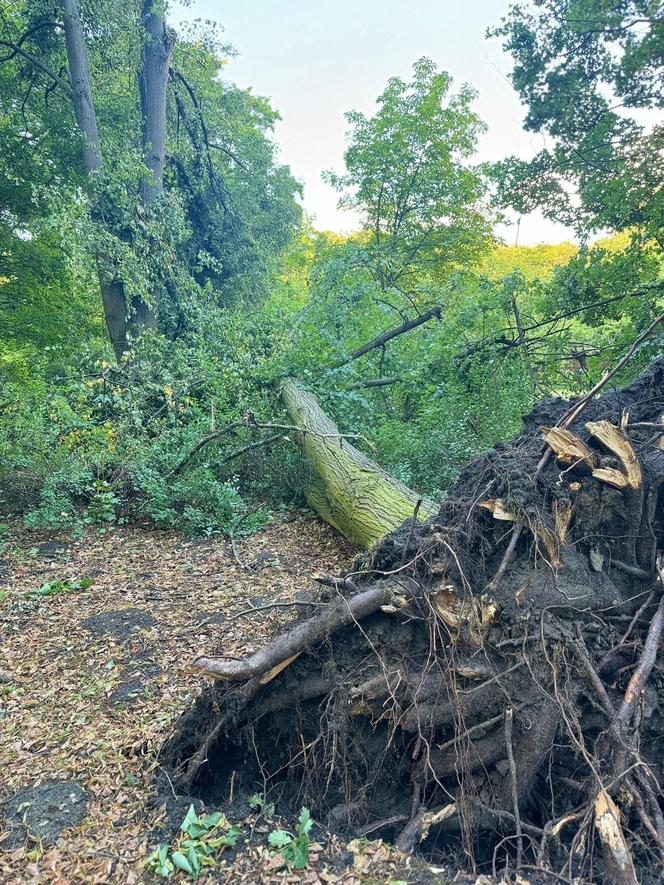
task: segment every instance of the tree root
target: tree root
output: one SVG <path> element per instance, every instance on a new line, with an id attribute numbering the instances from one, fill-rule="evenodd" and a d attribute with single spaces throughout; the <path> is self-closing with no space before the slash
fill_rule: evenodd
<path id="1" fill-rule="evenodd" d="M 295 626 L 292 630 L 279 636 L 254 654 L 243 660 L 225 660 L 201 655 L 194 659 L 192 667 L 204 674 L 218 679 L 240 681 L 264 675 L 285 662 L 293 659 L 314 642 L 318 642 L 340 628 L 370 615 L 389 602 L 392 592 L 389 586 L 379 585 L 360 592 L 348 599 L 340 597 L 320 614 Z"/>

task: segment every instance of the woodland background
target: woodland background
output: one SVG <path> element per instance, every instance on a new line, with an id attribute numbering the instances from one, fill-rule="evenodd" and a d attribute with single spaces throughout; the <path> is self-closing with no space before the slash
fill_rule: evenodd
<path id="1" fill-rule="evenodd" d="M 483 122 L 473 113 L 473 88 L 455 83 L 428 58 L 414 62 L 411 80 L 390 79 L 371 117 L 350 111 L 346 174 L 330 177 L 344 203 L 360 211 L 364 227 L 347 237 L 315 230 L 299 208 L 297 177 L 279 161 L 272 135 L 276 115 L 267 98 L 236 88 L 223 72 L 232 50 L 210 22 L 178 34 L 166 23 L 162 5 L 93 0 L 60 4 L 42 1 L 5 3 L 0 22 L 0 480 L 5 511 L 21 514 L 29 526 L 79 529 L 142 519 L 197 535 L 253 531 L 281 509 L 301 505 L 301 459 L 293 442 L 256 424 L 288 423 L 279 400 L 278 381 L 289 374 L 317 393 L 344 433 L 361 435 L 358 445 L 403 482 L 439 500 L 462 465 L 519 428 L 520 417 L 542 396 L 573 395 L 588 389 L 652 320 L 663 303 L 662 274 L 662 19 L 656 3 L 567 0 L 514 8 L 496 30 L 515 60 L 512 81 L 527 108 L 526 128 L 547 134 L 550 146 L 528 163 L 511 157 L 491 166 L 474 164 L 473 151 Z M 536 208 L 575 227 L 583 245 L 506 246 L 491 234 L 502 207 Z M 72 81 L 72 49 L 62 28 L 68 17 L 80 29 L 99 141 L 94 146 L 76 124 L 78 81 Z M 435 309 L 432 320 L 357 359 L 352 352 L 376 336 Z M 99 279 L 122 300 L 121 334 L 108 328 L 100 295 Z M 648 338 L 620 380 L 636 375 L 661 348 L 661 331 Z M 203 437 L 235 420 L 245 424 L 211 442 L 177 468 Z M 150 58 L 162 59 L 152 106 L 145 95 Z M 161 114 L 163 143 L 155 166 L 153 143 Z"/>

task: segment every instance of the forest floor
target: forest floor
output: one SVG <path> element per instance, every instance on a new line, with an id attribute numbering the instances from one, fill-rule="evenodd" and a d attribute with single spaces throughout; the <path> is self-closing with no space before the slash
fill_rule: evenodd
<path id="1" fill-rule="evenodd" d="M 298 608 L 285 607 L 245 613 L 274 602 L 304 602 L 315 593 L 310 576 L 316 572 L 336 572 L 354 552 L 327 525 L 298 515 L 236 542 L 237 561 L 230 544 L 219 537 L 195 542 L 177 534 L 132 527 L 103 532 L 90 530 L 77 540 L 16 530 L 7 537 L 0 558 L 0 615 L 3 621 L 0 654 L 0 882 L 59 883 L 129 883 L 158 881 L 146 868 L 146 857 L 161 843 L 171 843 L 190 801 L 157 789 L 158 753 L 181 714 L 202 689 L 202 681 L 187 665 L 198 651 L 240 656 L 255 649 Z M 245 805 L 240 818 L 230 820 L 242 829 L 237 849 L 229 850 L 206 880 L 254 883 L 409 883 L 450 881 L 441 871 L 400 855 L 382 843 L 363 840 L 346 845 L 318 826 L 313 830 L 312 862 L 307 870 L 288 872 L 268 848 L 267 835 L 278 823 L 261 819 Z"/>

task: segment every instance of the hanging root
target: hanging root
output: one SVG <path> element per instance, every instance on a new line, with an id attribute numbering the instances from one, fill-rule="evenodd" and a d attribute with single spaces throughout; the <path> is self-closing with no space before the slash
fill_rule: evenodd
<path id="1" fill-rule="evenodd" d="M 162 753 L 180 788 L 211 802 L 226 802 L 230 793 L 268 790 L 275 800 L 308 807 L 318 819 L 345 833 L 392 839 L 403 851 L 423 850 L 436 861 L 462 852 L 486 872 L 550 870 L 560 879 L 633 885 L 649 873 L 656 877 L 664 860 L 663 772 L 664 742 L 664 676 L 658 656 L 664 625 L 663 563 L 656 553 L 664 548 L 664 454 L 659 420 L 664 411 L 664 361 L 627 389 L 575 405 L 553 404 L 527 420 L 524 436 L 466 468 L 437 517 L 419 523 L 412 517 L 339 578 L 320 578 L 322 607 L 243 660 L 200 655 L 193 668 L 213 678 Z"/>

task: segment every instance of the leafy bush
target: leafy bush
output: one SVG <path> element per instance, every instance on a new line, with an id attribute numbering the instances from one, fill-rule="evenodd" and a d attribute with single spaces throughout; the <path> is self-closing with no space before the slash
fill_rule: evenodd
<path id="1" fill-rule="evenodd" d="M 285 503 L 276 475 L 282 469 L 279 452 L 257 450 L 255 457 L 233 459 L 231 473 L 223 468 L 226 457 L 257 438 L 249 429 L 222 438 L 203 450 L 180 470 L 173 471 L 189 450 L 216 425 L 220 426 L 255 407 L 263 396 L 262 387 L 275 371 L 249 354 L 257 322 L 248 319 L 246 339 L 220 321 L 207 330 L 214 346 L 207 339 L 174 345 L 157 338 L 139 344 L 131 368 L 119 368 L 104 360 L 83 361 L 60 377 L 29 384 L 11 383 L 0 389 L 0 478 L 1 506 L 5 512 L 20 512 L 23 495 L 17 488 L 29 476 L 32 491 L 25 520 L 29 528 L 77 531 L 89 524 L 108 525 L 130 519 L 150 519 L 159 527 L 178 528 L 195 537 L 221 533 L 248 534 L 269 520 L 269 507 Z M 212 350 L 228 353 L 231 349 L 238 364 L 209 357 Z M 256 508 L 251 502 L 260 494 L 268 505 Z M 266 348 L 266 361 L 273 359 Z"/>
<path id="2" fill-rule="evenodd" d="M 237 528 L 237 534 L 249 534 L 268 522 L 268 512 L 262 507 L 250 514 L 242 497 L 235 486 L 229 482 L 220 482 L 210 467 L 198 467 L 181 478 L 173 481 L 153 470 L 138 470 L 135 476 L 137 487 L 145 495 L 140 504 L 140 511 L 151 517 L 158 527 L 179 527 L 193 536 L 227 533 Z"/>

